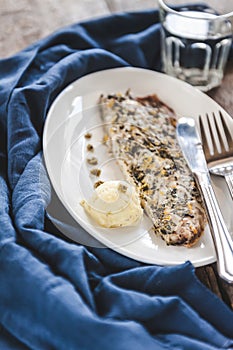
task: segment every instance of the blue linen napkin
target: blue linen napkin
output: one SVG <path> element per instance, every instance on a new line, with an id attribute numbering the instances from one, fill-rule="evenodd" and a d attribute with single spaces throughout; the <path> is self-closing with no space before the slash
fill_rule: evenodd
<path id="1" fill-rule="evenodd" d="M 53 100 L 63 88 L 76 79 L 88 73 L 103 69 L 124 66 L 137 66 L 156 70 L 160 68 L 159 20 L 157 10 L 120 14 L 69 26 L 38 42 L 12 57 L 0 61 L 0 222 L 0 349 L 52 349 L 79 350 L 182 349 L 194 350 L 233 349 L 233 313 L 225 304 L 203 286 L 195 276 L 194 269 L 190 262 L 174 267 L 165 267 L 145 265 L 122 256 L 108 249 L 90 248 L 70 242 L 62 237 L 47 215 L 45 209 L 50 199 L 50 189 L 47 181 L 41 189 L 39 174 L 44 170 L 42 160 L 42 131 L 47 112 Z"/>

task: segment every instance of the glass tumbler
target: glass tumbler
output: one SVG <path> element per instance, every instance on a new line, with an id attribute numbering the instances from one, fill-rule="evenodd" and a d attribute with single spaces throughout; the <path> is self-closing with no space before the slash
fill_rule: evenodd
<path id="1" fill-rule="evenodd" d="M 164 0 L 158 0 L 160 13 L 161 27 L 162 60 L 163 72 L 187 82 L 203 91 L 207 91 L 220 85 L 224 74 L 224 70 L 232 43 L 232 22 L 233 12 L 225 15 L 218 15 L 209 9 L 197 6 L 189 7 L 180 7 L 179 10 L 175 10 L 167 5 Z"/>

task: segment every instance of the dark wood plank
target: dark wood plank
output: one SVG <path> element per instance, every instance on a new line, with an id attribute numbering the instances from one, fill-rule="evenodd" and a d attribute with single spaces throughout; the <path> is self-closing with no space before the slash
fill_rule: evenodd
<path id="1" fill-rule="evenodd" d="M 232 96 L 233 86 L 233 63 L 232 61 L 228 63 L 222 85 L 219 87 L 209 92 L 208 95 L 214 99 L 217 102 L 233 117 L 233 100 Z"/>
<path id="2" fill-rule="evenodd" d="M 26 47 L 35 41 L 48 35 L 54 31 L 62 27 L 88 18 L 92 18 L 109 14 L 110 12 L 105 0 L 65 0 L 48 0 L 44 1 L 36 0 L 19 0 L 15 1 L 1 0 L 0 3 L 0 57 L 6 57 Z"/>
<path id="3" fill-rule="evenodd" d="M 108 4 L 111 11 L 112 12 L 120 11 L 124 11 L 139 10 L 145 8 L 156 8 L 157 6 L 157 1 L 155 0 L 105 0 Z M 220 13 L 227 13 L 233 11 L 233 5 L 231 1 L 227 0 L 209 0 L 207 1 L 203 1 L 204 4 L 205 3 Z M 167 0 L 167 3 L 173 5 L 187 4 L 202 3 L 203 2 L 201 1 L 195 0 Z"/>
<path id="4" fill-rule="evenodd" d="M 202 283 L 204 284 L 216 294 L 219 298 L 223 299 L 222 297 L 222 293 L 219 287 L 218 282 L 218 277 L 214 268 L 214 264 L 199 268 L 196 269 L 196 274 Z"/>
<path id="5" fill-rule="evenodd" d="M 35 0 L 20 0 L 16 1 L 0 0 L 0 57 L 6 57 L 24 48 L 35 41 L 49 34 L 59 28 L 81 20 L 105 15 L 111 12 L 126 11 L 133 11 L 142 9 L 157 8 L 157 4 L 156 0 L 91 0 L 66 0 L 66 3 L 62 0 L 49 0 L 45 1 Z M 216 0 L 208 0 L 208 4 L 220 12 L 228 12 L 233 9 L 232 1 L 224 0 L 220 1 Z M 169 3 L 173 4 L 188 3 L 196 2 L 192 0 L 170 0 Z"/>
<path id="6" fill-rule="evenodd" d="M 219 278 L 216 266 L 216 264 L 213 264 L 198 268 L 196 270 L 196 274 L 202 283 L 214 293 L 221 299 L 231 308 L 233 309 L 233 285 L 231 285 Z"/>

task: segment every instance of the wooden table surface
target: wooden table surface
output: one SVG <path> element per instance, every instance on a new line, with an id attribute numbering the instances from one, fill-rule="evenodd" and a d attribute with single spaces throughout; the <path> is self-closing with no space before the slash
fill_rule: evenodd
<path id="1" fill-rule="evenodd" d="M 16 0 L 0 0 L 0 57 L 6 57 L 11 55 L 24 48 L 35 41 L 51 33 L 59 28 L 76 22 L 82 20 L 101 16 L 116 12 L 129 11 L 157 7 L 157 0 L 64 0 Z M 233 308 L 233 285 L 229 285 L 220 279 L 216 271 L 216 264 L 212 264 L 207 266 L 196 269 L 196 273 L 199 279 L 220 298 L 224 300 L 229 307 Z M 233 99 L 232 95 L 233 87 L 233 60 L 227 67 L 225 77 L 221 86 L 208 94 L 221 105 L 233 116 Z M 209 0 L 204 2 L 213 7 L 221 13 L 233 11 L 233 0 Z M 194 3 L 194 0 L 170 0 L 170 4 Z"/>

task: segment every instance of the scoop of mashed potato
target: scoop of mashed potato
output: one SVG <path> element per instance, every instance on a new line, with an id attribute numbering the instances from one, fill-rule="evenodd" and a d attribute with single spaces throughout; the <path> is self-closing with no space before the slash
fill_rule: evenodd
<path id="1" fill-rule="evenodd" d="M 135 225 L 141 218 L 143 214 L 143 210 L 140 204 L 140 200 L 135 188 L 128 183 L 124 181 L 107 181 L 97 187 L 92 197 L 87 201 L 83 200 L 81 203 L 85 210 L 91 217 L 95 222 L 101 226 L 108 228 L 112 228 Z"/>

